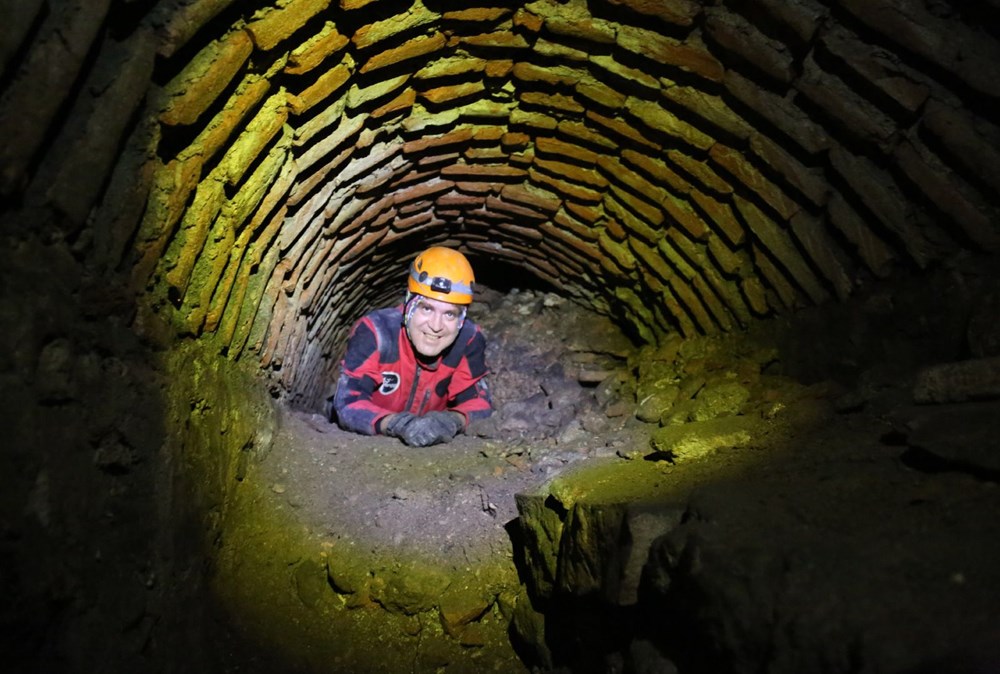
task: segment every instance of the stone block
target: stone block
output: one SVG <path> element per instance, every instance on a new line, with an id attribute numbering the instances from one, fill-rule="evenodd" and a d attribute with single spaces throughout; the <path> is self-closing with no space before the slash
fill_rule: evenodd
<path id="1" fill-rule="evenodd" d="M 743 76 L 735 70 L 731 69 L 726 72 L 724 80 L 725 88 L 742 103 L 771 123 L 775 127 L 809 154 L 816 155 L 826 151 L 833 142 L 824 127 L 815 121 L 792 100 L 776 93 Z"/>
<path id="2" fill-rule="evenodd" d="M 718 143 L 711 148 L 709 155 L 714 162 L 723 168 L 737 180 L 766 202 L 783 220 L 787 220 L 800 210 L 800 206 L 777 185 L 761 173 L 746 155 L 728 146 Z"/>
<path id="3" fill-rule="evenodd" d="M 791 219 L 790 224 L 792 233 L 811 260 L 834 289 L 838 299 L 844 302 L 853 291 L 851 276 L 845 268 L 843 261 L 847 259 L 838 242 L 831 236 L 826 224 L 815 217 L 801 211 Z"/>
<path id="4" fill-rule="evenodd" d="M 659 152 L 662 148 L 658 143 L 645 136 L 638 130 L 627 122 L 617 117 L 608 117 L 599 113 L 592 109 L 588 109 L 585 115 L 587 119 L 613 133 L 612 138 L 617 137 L 648 147 Z"/>
<path id="5" fill-rule="evenodd" d="M 836 126 L 843 133 L 862 142 L 881 148 L 889 147 L 898 131 L 897 126 L 892 118 L 837 75 L 826 71 L 817 63 L 813 57 L 809 56 L 802 62 L 802 74 L 796 81 L 796 88 L 811 102 L 820 108 Z"/>
<path id="6" fill-rule="evenodd" d="M 700 150 L 707 151 L 717 143 L 715 139 L 678 117 L 670 110 L 657 103 L 641 99 L 630 97 L 626 102 L 625 109 L 640 122 L 652 131 L 668 136 Z"/>
<path id="7" fill-rule="evenodd" d="M 662 235 L 662 226 L 664 222 L 664 213 L 657 208 L 612 184 L 609 192 L 605 194 L 603 202 L 606 212 L 618 219 L 631 235 L 635 235 L 654 245 Z"/>
<path id="8" fill-rule="evenodd" d="M 721 82 L 724 72 L 723 66 L 704 45 L 696 41 L 684 42 L 643 27 L 618 25 L 616 43 L 622 48 L 652 61 L 661 66 L 667 65 L 713 82 Z"/>
<path id="9" fill-rule="evenodd" d="M 646 95 L 653 96 L 658 93 L 661 85 L 658 79 L 644 70 L 639 68 L 627 66 L 610 55 L 596 54 L 591 54 L 588 60 L 592 65 L 591 70 L 595 67 L 605 71 L 606 75 L 594 74 L 596 78 L 606 81 L 622 80 L 619 86 L 623 89 L 633 90 L 637 88 L 643 89 Z"/>
<path id="10" fill-rule="evenodd" d="M 351 39 L 358 49 L 365 49 L 372 46 L 385 39 L 393 37 L 440 20 L 440 15 L 419 2 L 409 7 L 405 11 L 385 19 L 364 25 L 357 29 Z M 341 0 L 342 9 L 345 3 L 356 3 L 351 0 Z"/>
<path id="11" fill-rule="evenodd" d="M 446 21 L 469 22 L 495 22 L 511 14 L 511 10 L 504 7 L 470 7 L 472 8 L 446 11 L 442 14 L 442 18 Z"/>
<path id="12" fill-rule="evenodd" d="M 740 448 L 748 445 L 753 439 L 752 432 L 755 426 L 753 420 L 738 416 L 726 416 L 706 420 L 662 427 L 652 433 L 651 442 L 655 451 L 667 455 L 670 461 L 676 463 L 702 459 L 724 448 Z"/>
<path id="13" fill-rule="evenodd" d="M 706 240 L 708 252 L 714 263 L 726 276 L 742 276 L 742 272 L 746 271 L 749 267 L 749 262 L 743 251 L 734 251 L 721 237 L 710 232 Z"/>
<path id="14" fill-rule="evenodd" d="M 588 165 L 592 166 L 597 163 L 599 156 L 597 153 L 575 144 L 565 142 L 557 138 L 540 136 L 535 138 L 535 147 L 538 154 L 543 156 L 548 155 L 555 155 L 560 158 L 567 158 Z"/>
<path id="15" fill-rule="evenodd" d="M 544 20 L 544 28 L 552 34 L 567 37 L 586 44 L 609 45 L 614 44 L 618 27 L 603 20 L 595 18 L 588 12 L 579 11 L 575 12 L 568 12 L 562 16 L 558 15 L 546 16 Z"/>
<path id="16" fill-rule="evenodd" d="M 518 217 L 516 219 L 527 218 L 531 220 L 538 220 L 547 218 L 546 214 L 531 208 L 508 202 L 496 197 L 490 196 L 486 198 L 486 209 L 493 213 L 511 215 Z M 532 238 L 537 238 L 537 230 L 531 229 L 521 233 L 532 232 Z M 516 227 L 513 224 L 508 227 Z"/>
<path id="17" fill-rule="evenodd" d="M 625 242 L 628 237 L 628 233 L 618 220 L 613 217 L 605 217 L 602 221 L 605 231 L 615 242 L 621 243 Z"/>
<path id="18" fill-rule="evenodd" d="M 574 164 L 559 161 L 536 158 L 533 162 L 533 166 L 570 182 L 575 183 L 587 188 L 591 188 L 600 191 L 607 187 L 607 179 L 599 172 L 593 169 L 584 168 Z"/>
<path id="19" fill-rule="evenodd" d="M 949 155 L 955 160 L 973 177 L 984 182 L 995 192 L 1000 192 L 1000 128 L 996 124 L 976 115 L 965 109 L 956 108 L 931 98 L 927 104 L 920 126 L 930 134 L 947 149 Z"/>
<path id="20" fill-rule="evenodd" d="M 831 166 L 886 228 L 897 236 L 899 242 L 918 266 L 924 269 L 939 253 L 933 243 L 926 238 L 911 216 L 912 206 L 907 200 L 892 176 L 865 157 L 857 156 L 837 146 L 829 154 Z"/>
<path id="21" fill-rule="evenodd" d="M 464 36 L 453 38 L 456 43 L 473 47 L 518 50 L 527 49 L 529 46 L 525 38 L 518 34 L 505 31 L 494 32 L 468 36 Z"/>
<path id="22" fill-rule="evenodd" d="M 771 219 L 752 203 L 737 196 L 735 200 L 741 214 L 762 245 L 766 247 L 769 254 L 779 260 L 783 268 L 787 270 L 798 286 L 804 289 L 814 303 L 820 304 L 829 299 L 829 295 L 804 259 L 785 229 Z"/>
<path id="23" fill-rule="evenodd" d="M 538 33 L 544 24 L 544 18 L 533 11 L 521 7 L 516 10 L 513 17 L 513 25 L 518 28 L 524 29 L 532 33 Z"/>
<path id="24" fill-rule="evenodd" d="M 598 245 L 606 254 L 608 258 L 606 265 L 605 260 L 601 260 L 602 265 L 606 267 L 614 276 L 619 276 L 623 272 L 628 272 L 635 268 L 636 262 L 632 254 L 628 248 L 620 243 L 615 242 L 606 232 L 601 232 L 598 237 Z"/>
<path id="25" fill-rule="evenodd" d="M 667 188 L 685 195 L 691 188 L 690 184 L 671 168 L 659 157 L 655 158 L 647 154 L 627 148 L 621 151 L 621 160 L 628 169 L 651 179 L 648 191 L 644 192 L 646 196 L 661 203 L 668 193 Z"/>
<path id="26" fill-rule="evenodd" d="M 838 230 L 853 244 L 858 255 L 876 277 L 884 278 L 891 272 L 896 255 L 892 248 L 875 233 L 864 219 L 838 192 L 833 192 L 830 197 L 827 208 L 830 223 Z"/>
<path id="27" fill-rule="evenodd" d="M 672 103 L 685 109 L 693 116 L 701 119 L 722 133 L 738 140 L 744 140 L 750 137 L 753 132 L 752 126 L 730 108 L 721 97 L 692 87 L 677 86 L 663 88 L 662 97 Z"/>
<path id="28" fill-rule="evenodd" d="M 85 7 L 77 3 L 65 3 L 46 7 L 40 18 L 41 22 L 22 60 L 17 65 L 16 77 L 6 84 L 0 103 L 0 126 L 3 130 L 4 141 L 0 146 L 0 194 L 7 195 L 20 188 L 39 147 L 45 142 L 50 125 L 66 102 L 103 26 L 111 3 L 107 0 L 97 0 Z M 23 23 L 29 15 L 33 14 L 29 0 L 19 11 L 4 7 L 5 46 L 0 48 L 11 52 L 18 47 L 7 42 L 13 36 L 6 31 L 15 27 L 14 19 L 7 18 L 11 13 Z"/>
<path id="29" fill-rule="evenodd" d="M 788 272 L 776 264 L 772 253 L 757 243 L 753 243 L 751 247 L 753 261 L 757 268 L 758 274 L 758 280 L 765 281 L 768 287 L 768 291 L 765 295 L 768 303 L 777 313 L 787 309 L 793 310 L 805 307 L 808 303 L 802 295 L 799 288 L 789 276 Z"/>
<path id="30" fill-rule="evenodd" d="M 193 124 L 202 113 L 214 104 L 217 99 L 244 65 L 253 50 L 253 44 L 245 31 L 233 31 L 220 40 L 211 43 L 199 52 L 185 68 L 165 88 L 165 107 L 158 117 L 162 123 L 169 125 Z"/>
<path id="31" fill-rule="evenodd" d="M 576 84 L 580 75 L 577 69 L 559 65 L 542 66 L 527 62 L 518 62 L 513 64 L 511 72 L 514 78 L 523 82 L 540 82 L 553 87 L 570 87 Z"/>
<path id="32" fill-rule="evenodd" d="M 994 401 L 964 402 L 960 404 L 943 404 L 929 410 L 925 408 L 897 410 L 894 415 L 897 424 L 902 423 L 901 431 L 905 436 L 905 442 L 910 447 L 930 454 L 958 468 L 986 473 L 1000 474 L 1000 437 L 994 429 L 1000 410 L 1000 402 Z M 1000 378 L 992 384 L 993 398 L 1000 397 Z M 1000 369 L 994 364 L 986 369 L 992 369 L 995 378 L 1000 374 Z M 934 387 L 935 394 L 944 392 L 938 387 Z M 967 379 L 960 388 L 966 389 Z"/>
<path id="33" fill-rule="evenodd" d="M 438 58 L 415 71 L 413 77 L 417 80 L 427 80 L 442 79 L 473 75 L 484 72 L 489 62 L 485 59 L 461 55 L 455 55 Z"/>
<path id="34" fill-rule="evenodd" d="M 506 200 L 524 205 L 539 211 L 553 213 L 559 209 L 562 201 L 549 192 L 536 189 L 531 189 L 522 186 L 506 185 L 500 190 L 500 196 Z"/>
<path id="35" fill-rule="evenodd" d="M 736 247 L 742 246 L 746 239 L 746 232 L 743 226 L 736 218 L 729 203 L 723 202 L 709 196 L 698 190 L 693 190 L 691 194 L 692 200 L 697 207 L 708 216 L 708 222 L 712 224 L 711 230 L 721 235 L 731 246 Z"/>
<path id="36" fill-rule="evenodd" d="M 562 42 L 558 42 L 547 39 L 543 36 L 537 36 L 532 46 L 533 51 L 543 58 L 567 62 L 584 63 L 588 61 L 590 54 L 586 51 L 571 46 Z"/>
<path id="37" fill-rule="evenodd" d="M 281 131 L 288 117 L 288 109 L 285 92 L 280 92 L 273 95 L 265 102 L 258 113 L 246 126 L 243 132 L 230 146 L 219 165 L 220 173 L 230 185 L 235 185 L 241 181 L 246 170 L 253 165 L 261 153 Z"/>
<path id="38" fill-rule="evenodd" d="M 269 8 L 263 12 L 261 17 L 248 23 L 246 29 L 252 38 L 257 48 L 267 52 L 289 37 L 315 15 L 324 10 L 330 4 L 330 0 L 288 0 L 279 7 Z"/>
<path id="39" fill-rule="evenodd" d="M 789 84 L 795 77 L 796 71 L 793 56 L 783 43 L 765 35 L 746 19 L 730 10 L 719 7 L 705 9 L 705 30 L 709 38 L 723 49 L 737 56 L 751 65 L 761 73 L 780 83 Z"/>
<path id="40" fill-rule="evenodd" d="M 801 46 L 808 44 L 822 24 L 824 28 L 828 25 L 823 23 L 830 11 L 828 7 L 815 0 L 755 0 L 754 6 L 756 10 L 765 13 L 782 28 L 784 33 L 790 33 Z"/>
<path id="41" fill-rule="evenodd" d="M 627 188 L 637 195 L 643 195 L 653 199 L 656 192 L 651 183 L 640 173 L 631 171 L 616 157 L 606 155 L 602 155 L 597 158 L 598 165 L 609 180 L 609 184 L 615 184 Z"/>
<path id="42" fill-rule="evenodd" d="M 456 164 L 442 167 L 440 176 L 451 180 L 472 179 L 490 179 L 503 182 L 518 182 L 527 175 L 525 170 L 517 167 L 504 165 L 468 164 Z"/>
<path id="43" fill-rule="evenodd" d="M 729 287 L 713 270 L 702 245 L 693 242 L 676 229 L 667 230 L 666 236 L 683 259 L 691 265 L 688 278 L 717 325 L 724 330 L 731 330 L 734 326 L 729 306 L 719 300 L 730 297 Z M 732 305 L 738 307 L 743 304 L 737 300 Z"/>
<path id="44" fill-rule="evenodd" d="M 492 59 L 486 62 L 484 71 L 487 78 L 500 79 L 508 77 L 513 67 L 513 61 L 508 59 Z"/>
<path id="45" fill-rule="evenodd" d="M 887 52 L 884 45 L 870 45 L 840 25 L 834 24 L 824 28 L 820 36 L 820 43 L 825 50 L 848 67 L 858 77 L 863 78 L 865 90 L 882 94 L 886 102 L 894 103 L 901 112 L 912 114 L 918 112 L 930 94 L 929 83 L 925 77 L 903 65 L 903 60 L 896 55 Z"/>
<path id="46" fill-rule="evenodd" d="M 258 106 L 270 89 L 270 82 L 265 78 L 254 75 L 245 77 L 222 110 L 217 113 L 191 144 L 180 153 L 179 157 L 198 156 L 201 161 L 208 161 L 229 141 L 235 131 L 240 127 L 248 113 Z"/>
<path id="47" fill-rule="evenodd" d="M 445 46 L 446 40 L 442 34 L 438 33 L 419 36 L 407 41 L 400 45 L 374 54 L 361 65 L 359 72 L 363 73 L 370 72 L 385 67 L 395 65 L 414 58 L 426 56 L 440 50 Z"/>
<path id="48" fill-rule="evenodd" d="M 667 214 L 668 218 L 685 231 L 693 240 L 705 240 L 709 233 L 709 228 L 703 220 L 687 201 L 668 193 L 660 205 Z"/>
<path id="49" fill-rule="evenodd" d="M 947 403 L 1000 397 L 1000 357 L 992 357 L 966 360 L 928 367 L 918 372 L 914 386 L 913 397 L 916 403 Z"/>
<path id="50" fill-rule="evenodd" d="M 588 78 L 581 78 L 574 88 L 578 95 L 609 110 L 615 110 L 621 107 L 627 99 L 626 95 L 599 81 Z"/>
<path id="51" fill-rule="evenodd" d="M 1000 230 L 988 214 L 992 210 L 971 187 L 947 167 L 943 161 L 915 139 L 902 139 L 892 154 L 897 166 L 919 189 L 922 194 L 938 209 L 949 217 L 953 224 L 984 250 L 994 252 L 1000 251 Z"/>
<path id="52" fill-rule="evenodd" d="M 179 228 L 166 251 L 162 263 L 167 270 L 164 276 L 166 282 L 182 294 L 186 289 L 190 272 L 203 245 L 211 224 L 225 201 L 223 182 L 217 178 L 209 178 L 199 184 L 193 200 L 185 211 Z"/>
<path id="53" fill-rule="evenodd" d="M 419 97 L 431 106 L 443 106 L 477 96 L 485 91 L 485 85 L 480 81 L 467 82 L 433 88 L 419 92 Z"/>
<path id="54" fill-rule="evenodd" d="M 403 74 L 393 78 L 377 81 L 369 86 L 363 87 L 353 84 L 348 91 L 346 97 L 346 106 L 347 110 L 355 111 L 392 94 L 402 88 L 410 79 L 410 74 Z"/>
<path id="55" fill-rule="evenodd" d="M 289 55 L 284 71 L 291 75 L 301 75 L 314 69 L 329 57 L 345 48 L 349 42 L 348 38 L 337 31 L 335 24 L 328 21 L 320 32 L 294 48 Z"/>
<path id="56" fill-rule="evenodd" d="M 624 7 L 630 10 L 640 14 L 657 18 L 671 24 L 687 27 L 692 25 L 696 18 L 701 14 L 703 4 L 690 0 L 676 0 L 669 3 L 664 3 L 658 0 L 609 0 L 610 4 Z"/>
<path id="57" fill-rule="evenodd" d="M 522 493 L 514 495 L 519 516 L 518 521 L 525 544 L 522 549 L 527 558 L 524 567 L 527 571 L 526 583 L 534 596 L 543 600 L 551 596 L 555 581 L 564 520 L 567 514 L 564 506 L 546 492 L 541 490 L 534 493 Z"/>
<path id="58" fill-rule="evenodd" d="M 670 411 L 677 400 L 680 391 L 678 386 L 670 386 L 660 390 L 654 391 L 638 399 L 635 415 L 638 420 L 648 423 L 658 423 L 663 416 Z"/>
<path id="59" fill-rule="evenodd" d="M 830 189 L 822 167 L 808 167 L 769 137 L 754 131 L 750 137 L 750 148 L 754 155 L 763 160 L 771 171 L 780 176 L 786 183 L 816 206 L 824 206 Z"/>
<path id="60" fill-rule="evenodd" d="M 552 131 L 556 129 L 558 125 L 558 120 L 551 116 L 540 112 L 523 110 L 521 107 L 516 107 L 510 112 L 509 123 L 513 126 L 526 126 L 536 130 L 547 131 Z"/>
<path id="61" fill-rule="evenodd" d="M 942 16 L 926 5 L 905 0 L 890 0 L 874 3 L 863 0 L 841 0 L 839 6 L 896 44 L 902 44 L 908 50 L 938 65 L 975 90 L 994 98 L 1000 96 L 1000 43 L 986 31 L 962 21 L 959 14 Z"/>
<path id="62" fill-rule="evenodd" d="M 139 29 L 123 42 L 110 40 L 105 43 L 82 89 L 95 94 L 79 96 L 45 160 L 37 170 L 37 175 L 29 191 L 44 192 L 50 206 L 62 214 L 65 229 L 73 230 L 84 225 L 100 195 L 111 172 L 133 116 L 139 106 L 152 73 L 155 46 L 153 35 Z M 16 144 L 9 136 L 7 143 Z"/>
<path id="63" fill-rule="evenodd" d="M 417 93 L 413 89 L 407 88 L 394 98 L 371 111 L 371 118 L 381 120 L 386 117 L 391 117 L 401 112 L 411 110 L 416 102 Z"/>
<path id="64" fill-rule="evenodd" d="M 571 113 L 577 115 L 584 114 L 585 108 L 576 99 L 571 96 L 557 93 L 551 94 L 535 91 L 519 91 L 518 97 L 522 104 L 532 107 L 537 107 L 546 110 L 559 111 Z"/>
<path id="65" fill-rule="evenodd" d="M 596 204 L 600 202 L 603 195 L 598 191 L 589 188 L 582 185 L 564 180 L 545 171 L 543 167 L 532 166 L 528 170 L 529 177 L 532 184 L 540 185 L 556 193 L 565 199 L 586 204 Z"/>
<path id="66" fill-rule="evenodd" d="M 351 68 L 344 64 L 340 64 L 335 67 L 327 70 L 312 84 L 297 94 L 289 94 L 288 101 L 292 112 L 297 115 L 303 114 L 338 91 L 350 78 L 353 74 Z"/>
<path id="67" fill-rule="evenodd" d="M 759 278 L 755 276 L 744 276 L 740 282 L 741 290 L 751 310 L 758 316 L 767 316 L 770 312 L 769 303 L 768 303 L 765 290 Z"/>

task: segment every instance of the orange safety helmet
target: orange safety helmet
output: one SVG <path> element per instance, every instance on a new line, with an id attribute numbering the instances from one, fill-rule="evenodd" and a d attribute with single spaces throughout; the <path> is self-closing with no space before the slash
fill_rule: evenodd
<path id="1" fill-rule="evenodd" d="M 408 282 L 408 290 L 413 293 L 454 304 L 465 305 L 471 304 L 473 297 L 474 274 L 470 263 L 463 254 L 455 250 L 443 247 L 431 247 L 418 255 L 410 266 Z"/>

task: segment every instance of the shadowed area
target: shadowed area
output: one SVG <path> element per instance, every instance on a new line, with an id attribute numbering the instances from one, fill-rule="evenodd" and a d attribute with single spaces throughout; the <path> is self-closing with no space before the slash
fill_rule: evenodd
<path id="1" fill-rule="evenodd" d="M 5 482 L 0 550 L 4 650 L 14 671 L 351 671 L 906 672 L 989 663 L 998 617 L 986 598 L 997 595 L 995 410 L 1000 393 L 997 252 L 1000 247 L 1000 45 L 995 1 L 837 0 L 543 0 L 472 5 L 446 0 L 97 0 L 0 2 L 0 348 L 0 402 L 11 421 L 0 463 Z M 325 419 L 348 329 L 366 310 L 399 302 L 408 263 L 430 244 L 468 253 L 483 285 L 471 310 L 487 332 L 497 412 L 452 444 L 414 453 L 392 440 L 346 435 Z"/>

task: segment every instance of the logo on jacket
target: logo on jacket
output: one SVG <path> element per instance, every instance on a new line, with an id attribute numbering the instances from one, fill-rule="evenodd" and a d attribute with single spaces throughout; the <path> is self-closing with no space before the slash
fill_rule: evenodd
<path id="1" fill-rule="evenodd" d="M 384 395 L 388 395 L 397 390 L 400 384 L 400 375 L 395 372 L 388 371 L 382 373 L 383 380 L 378 392 Z"/>

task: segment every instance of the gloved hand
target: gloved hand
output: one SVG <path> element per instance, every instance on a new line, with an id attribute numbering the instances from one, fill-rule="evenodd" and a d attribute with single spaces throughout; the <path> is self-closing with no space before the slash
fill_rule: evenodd
<path id="1" fill-rule="evenodd" d="M 403 430 L 409 423 L 418 418 L 417 416 L 409 412 L 400 412 L 389 416 L 385 422 L 382 422 L 382 434 L 393 437 L 403 437 L 401 434 Z"/>
<path id="2" fill-rule="evenodd" d="M 414 417 L 399 429 L 398 435 L 407 445 L 419 447 L 429 446 L 441 442 L 449 442 L 464 426 L 463 421 L 457 413 L 442 411 L 435 411 L 419 417 Z"/>

